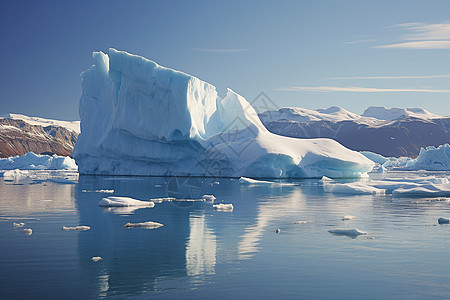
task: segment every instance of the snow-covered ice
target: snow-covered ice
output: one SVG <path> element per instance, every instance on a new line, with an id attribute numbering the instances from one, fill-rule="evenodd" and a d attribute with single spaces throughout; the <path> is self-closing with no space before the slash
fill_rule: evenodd
<path id="1" fill-rule="evenodd" d="M 63 127 L 71 131 L 73 131 L 77 133 L 80 133 L 80 121 L 64 121 L 49 119 L 47 119 L 39 117 L 32 117 L 20 114 L 16 114 L 10 113 L 0 116 L 3 118 L 7 118 L 17 120 L 22 120 L 31 125 L 39 125 L 44 127 L 49 126 L 56 126 Z"/>
<path id="2" fill-rule="evenodd" d="M 151 201 L 144 201 L 135 199 L 128 197 L 120 197 L 110 196 L 112 197 L 107 197 L 102 199 L 99 203 L 100 208 L 101 207 L 126 207 L 131 206 L 150 207 L 154 207 L 155 203 Z"/>
<path id="3" fill-rule="evenodd" d="M 362 231 L 356 228 L 352 228 L 354 229 L 338 229 L 328 230 L 328 232 L 335 235 L 339 235 L 351 237 L 356 237 L 360 235 L 367 235 L 367 232 Z"/>
<path id="4" fill-rule="evenodd" d="M 363 195 L 384 195 L 386 190 L 378 188 L 369 185 L 364 182 L 342 183 L 335 183 L 323 182 L 323 187 L 326 192 L 337 194 Z"/>
<path id="5" fill-rule="evenodd" d="M 97 262 L 101 260 L 103 260 L 103 258 L 99 256 L 95 256 L 90 259 L 94 262 Z"/>
<path id="6" fill-rule="evenodd" d="M 234 207 L 232 204 L 225 204 L 219 203 L 221 204 L 217 204 L 213 205 L 213 209 L 217 210 L 218 211 L 233 211 Z"/>
<path id="7" fill-rule="evenodd" d="M 207 201 L 213 201 L 217 198 L 213 195 L 203 195 L 203 197 L 201 197 Z"/>
<path id="8" fill-rule="evenodd" d="M 90 227 L 88 226 L 83 225 L 79 225 L 79 226 L 72 227 L 62 226 L 62 230 L 65 231 L 85 231 L 90 230 Z"/>
<path id="9" fill-rule="evenodd" d="M 264 126 L 252 106 L 240 95 L 229 89 L 225 97 L 220 98 L 214 86 L 188 74 L 162 67 L 147 59 L 110 48 L 109 55 L 99 52 L 93 53 L 94 66 L 82 74 L 82 95 L 80 101 L 81 133 L 72 154 L 78 165 L 80 174 L 149 175 L 184 175 L 268 178 L 309 177 L 358 177 L 372 170 L 373 162 L 357 152 L 350 150 L 330 139 L 297 139 L 272 134 Z"/>
<path id="10" fill-rule="evenodd" d="M 421 148 L 419 155 L 416 159 L 409 160 L 406 165 L 406 169 L 413 170 L 418 170 L 441 171 L 450 171 L 450 144 L 444 144 L 436 148 L 432 146 L 425 148 Z"/>
<path id="11" fill-rule="evenodd" d="M 11 170 L 15 169 L 26 170 L 56 170 L 65 169 L 76 170 L 77 166 L 74 159 L 70 157 L 60 156 L 39 155 L 32 152 L 28 152 L 28 153 L 21 156 L 15 156 L 7 158 L 0 159 L 0 170 Z"/>
<path id="12" fill-rule="evenodd" d="M 431 113 L 424 109 L 420 108 L 396 108 L 374 107 L 373 106 L 367 108 L 361 116 L 364 117 L 368 117 L 375 118 L 381 120 L 392 120 L 397 119 L 403 117 L 413 117 L 417 118 L 426 119 L 441 118 L 441 116 Z"/>
<path id="13" fill-rule="evenodd" d="M 148 222 L 134 223 L 127 223 L 122 227 L 131 228 L 140 228 L 151 229 L 155 229 L 164 226 L 163 224 L 151 221 L 146 221 Z"/>

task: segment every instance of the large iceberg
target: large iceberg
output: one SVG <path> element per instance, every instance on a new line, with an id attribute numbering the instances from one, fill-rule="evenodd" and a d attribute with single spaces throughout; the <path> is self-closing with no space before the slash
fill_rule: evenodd
<path id="1" fill-rule="evenodd" d="M 24 170 L 60 170 L 64 169 L 69 170 L 76 170 L 77 166 L 75 160 L 70 157 L 53 155 L 54 156 L 44 155 L 39 155 L 32 152 L 28 152 L 27 154 L 20 156 L 15 156 L 7 158 L 0 159 L 0 170 L 11 170 L 15 169 Z"/>
<path id="2" fill-rule="evenodd" d="M 99 52 L 93 53 L 94 65 L 82 74 L 82 95 L 80 101 L 81 133 L 72 154 L 78 165 L 80 174 L 145 175 L 176 175 L 248 177 L 270 177 L 274 178 L 293 177 L 358 177 L 370 171 L 375 164 L 364 156 L 330 139 L 300 139 L 284 137 L 270 133 L 261 122 L 252 106 L 241 96 L 229 89 L 225 97 L 220 98 L 214 86 L 188 74 L 160 66 L 151 60 L 110 48 L 109 55 Z"/>

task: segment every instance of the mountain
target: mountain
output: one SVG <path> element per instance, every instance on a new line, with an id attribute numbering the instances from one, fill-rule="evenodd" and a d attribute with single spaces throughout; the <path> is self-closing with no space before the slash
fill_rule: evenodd
<path id="1" fill-rule="evenodd" d="M 294 139 L 270 133 L 263 125 L 253 107 L 240 95 L 229 89 L 224 97 L 219 96 L 215 86 L 182 72 L 163 67 L 148 59 L 110 48 L 108 55 L 98 51 L 93 54 L 94 63 L 92 68 L 82 73 L 82 93 L 80 101 L 80 113 L 83 130 L 72 153 L 81 174 L 150 175 L 237 177 L 243 176 L 280 178 L 293 177 L 358 177 L 371 170 L 374 163 L 358 152 L 352 151 L 330 139 Z"/>
<path id="2" fill-rule="evenodd" d="M 290 137 L 305 138 L 332 138 L 350 149 L 358 151 L 371 151 L 387 157 L 397 157 L 401 156 L 416 157 L 422 147 L 437 146 L 450 142 L 450 117 L 443 117 L 430 113 L 423 109 L 417 108 L 400 109 L 396 108 L 390 109 L 375 107 L 369 107 L 362 116 L 352 114 L 347 117 L 341 113 L 339 118 L 335 117 L 329 117 L 329 110 L 320 110 L 312 111 L 311 115 L 305 115 L 303 109 L 283 108 L 277 111 L 261 112 L 260 117 L 267 129 L 274 133 Z M 333 108 L 332 111 L 344 111 L 346 110 Z M 296 115 L 296 111 L 302 112 Z M 288 115 L 285 110 L 290 111 Z"/>
<path id="3" fill-rule="evenodd" d="M 16 114 L 8 114 L 0 117 L 0 157 L 3 158 L 19 155 L 23 155 L 29 152 L 33 152 L 39 154 L 55 154 L 68 157 L 71 153 L 75 144 L 80 130 L 79 121 L 70 122 L 66 121 L 60 121 Z"/>

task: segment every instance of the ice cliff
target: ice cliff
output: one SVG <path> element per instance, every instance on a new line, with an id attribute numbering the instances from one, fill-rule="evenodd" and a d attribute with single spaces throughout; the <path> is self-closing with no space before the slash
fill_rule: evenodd
<path id="1" fill-rule="evenodd" d="M 280 136 L 269 132 L 261 122 L 252 106 L 241 96 L 229 89 L 225 98 L 220 98 L 214 86 L 190 75 L 160 66 L 151 60 L 110 48 L 109 55 L 99 52 L 93 53 L 94 65 L 82 74 L 82 95 L 80 101 L 81 133 L 72 154 L 82 174 L 145 175 L 173 175 L 275 177 L 357 177 L 371 170 L 374 164 L 370 160 L 330 139 L 299 139 Z"/>

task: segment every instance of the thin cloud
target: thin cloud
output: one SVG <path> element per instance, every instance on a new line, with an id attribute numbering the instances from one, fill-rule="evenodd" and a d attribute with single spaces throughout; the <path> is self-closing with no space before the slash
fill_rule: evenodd
<path id="1" fill-rule="evenodd" d="M 366 79 L 424 79 L 445 78 L 450 78 L 450 75 L 425 75 L 423 76 L 362 76 L 342 77 L 336 77 L 330 78 L 328 79 L 339 80 L 346 80 L 361 79 L 365 80 Z"/>
<path id="2" fill-rule="evenodd" d="M 209 48 L 194 48 L 193 50 L 195 51 L 213 53 L 238 53 L 250 51 L 250 49 L 240 48 L 217 49 Z"/>
<path id="3" fill-rule="evenodd" d="M 411 92 L 432 93 L 450 93 L 450 90 L 438 89 L 402 89 L 382 88 L 360 87 L 349 86 L 347 87 L 325 86 L 308 87 L 302 86 L 291 86 L 293 87 L 288 87 L 277 89 L 284 91 L 295 91 L 318 92 L 350 92 L 369 93 L 392 92 Z"/>
<path id="4" fill-rule="evenodd" d="M 398 24 L 393 27 L 402 30 L 406 32 L 399 38 L 399 42 L 391 44 L 375 46 L 375 48 L 398 48 L 421 49 L 450 49 L 450 22 L 445 23 L 428 24 L 424 23 L 408 23 Z"/>

